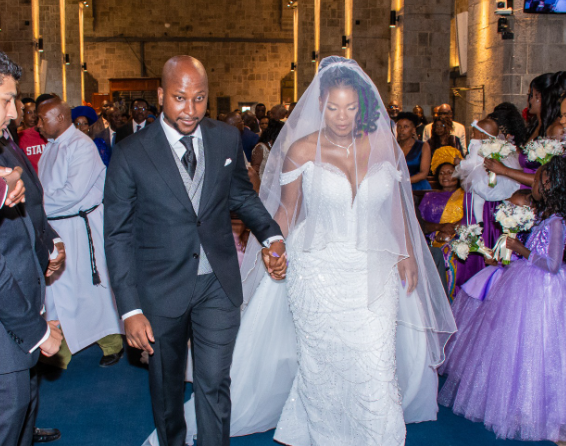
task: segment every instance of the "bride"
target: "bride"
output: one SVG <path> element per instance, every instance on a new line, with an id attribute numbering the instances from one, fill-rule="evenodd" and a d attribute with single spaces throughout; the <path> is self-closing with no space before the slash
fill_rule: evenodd
<path id="1" fill-rule="evenodd" d="M 272 150 L 265 169 L 260 196 L 286 236 L 288 268 L 286 281 L 272 281 L 259 260 L 261 246 L 251 240 L 241 269 L 245 300 L 231 371 L 232 437 L 276 428 L 274 440 L 295 446 L 355 444 L 397 446 L 405 443 L 405 423 L 436 420 L 437 368 L 443 361 L 443 346 L 457 327 L 414 212 L 410 181 L 403 155 L 391 132 L 387 112 L 374 84 L 355 61 L 333 56 L 322 60 L 319 71 L 287 121 Z M 188 444 L 192 444 L 197 431 L 193 398 L 185 404 Z M 155 432 L 143 445 L 159 445 Z"/>

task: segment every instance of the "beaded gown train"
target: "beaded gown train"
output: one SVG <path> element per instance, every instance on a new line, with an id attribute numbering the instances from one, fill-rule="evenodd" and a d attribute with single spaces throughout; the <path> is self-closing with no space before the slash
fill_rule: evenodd
<path id="1" fill-rule="evenodd" d="M 373 274 L 389 274 L 379 313 L 368 310 L 367 285 L 367 256 L 356 247 L 358 207 L 364 207 L 369 198 L 365 179 L 359 187 L 357 196 L 353 199 L 350 183 L 341 170 L 330 164 L 309 162 L 296 170 L 281 175 L 281 183 L 286 184 L 303 177 L 303 192 L 307 210 L 314 194 L 323 194 L 319 199 L 325 216 L 336 229 L 335 242 L 329 242 L 324 249 L 305 251 L 300 248 L 305 234 L 305 225 L 298 225 L 287 241 L 289 263 L 288 276 L 288 297 L 297 335 L 299 367 L 276 430 L 275 440 L 296 446 L 325 445 L 383 445 L 391 446 L 404 444 L 405 432 L 401 398 L 396 375 L 395 346 L 397 312 L 400 284 L 398 273 L 372 271 Z M 400 175 L 390 163 L 384 163 L 368 175 L 379 175 L 383 186 L 378 192 L 386 198 Z M 320 187 L 312 187 L 315 169 L 322 169 Z M 381 196 L 373 196 L 371 200 L 380 200 Z"/>

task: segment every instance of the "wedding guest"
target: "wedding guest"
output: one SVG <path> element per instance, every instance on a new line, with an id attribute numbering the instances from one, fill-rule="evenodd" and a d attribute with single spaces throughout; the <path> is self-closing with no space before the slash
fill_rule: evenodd
<path id="1" fill-rule="evenodd" d="M 453 112 L 451 106 L 448 104 L 443 104 L 438 107 L 437 117 L 443 120 L 449 130 L 449 135 L 455 136 L 458 139 L 460 148 L 467 148 L 465 127 L 461 124 L 453 120 Z M 423 133 L 423 141 L 428 141 L 433 135 L 432 123 L 425 126 Z M 457 148 L 458 146 L 451 144 L 446 144 Z"/>
<path id="2" fill-rule="evenodd" d="M 102 160 L 107 167 L 111 158 L 113 148 L 116 143 L 116 133 L 120 126 L 122 113 L 121 110 L 113 106 L 108 108 L 105 112 L 109 123 L 109 127 L 105 128 L 102 132 L 96 135 L 93 140 L 96 145 Z"/>
<path id="3" fill-rule="evenodd" d="M 427 140 L 427 135 L 426 126 L 423 136 L 430 147 L 432 156 L 433 156 L 436 150 L 441 147 L 450 146 L 455 148 L 460 151 L 463 156 L 464 151 L 460 141 L 453 133 L 453 129 L 451 121 L 447 121 L 439 117 L 433 120 L 433 123 L 429 124 L 432 128 L 432 136 Z"/>
<path id="4" fill-rule="evenodd" d="M 248 110 L 248 111 L 244 112 L 242 116 L 242 118 L 244 122 L 245 127 L 252 132 L 258 135 L 260 134 L 259 123 L 255 116 L 252 112 Z"/>
<path id="5" fill-rule="evenodd" d="M 418 119 L 415 114 L 407 112 L 402 112 L 397 115 L 397 140 L 404 154 L 409 172 L 413 190 L 426 190 L 431 189 L 430 183 L 426 180 L 431 167 L 431 152 L 428 144 L 417 139 L 416 132 L 416 127 L 418 124 Z"/>
<path id="6" fill-rule="evenodd" d="M 270 151 L 283 126 L 282 122 L 271 120 L 268 126 L 262 133 L 257 144 L 252 151 L 251 162 L 251 166 L 258 174 L 261 180 Z"/>
<path id="7" fill-rule="evenodd" d="M 46 294 L 46 320 L 59 320 L 65 336 L 66 348 L 57 357 L 59 367 L 65 368 L 71 359 L 71 355 L 96 342 L 104 352 L 99 364 L 104 367 L 116 364 L 123 356 L 123 346 L 120 334 L 122 330 L 109 282 L 103 240 L 103 207 L 102 200 L 106 170 L 91 139 L 74 127 L 69 106 L 57 97 L 41 103 L 38 109 L 38 128 L 49 141 L 39 164 L 39 176 L 44 188 L 45 209 L 52 226 L 66 242 L 67 263 L 64 270 L 58 271 L 51 276 Z"/>
<path id="8" fill-rule="evenodd" d="M 545 73 L 534 78 L 530 83 L 528 95 L 527 94 L 528 113 L 531 117 L 527 127 L 528 141 L 530 141 L 545 135 L 546 126 L 550 124 L 542 119 L 542 108 L 544 101 L 544 93 L 552 84 L 553 73 Z"/>
<path id="9" fill-rule="evenodd" d="M 76 128 L 88 136 L 92 137 L 91 132 L 91 126 L 98 120 L 98 116 L 93 108 L 88 106 L 79 106 L 74 108 L 73 107 L 71 114 L 73 122 Z"/>
<path id="10" fill-rule="evenodd" d="M 419 140 L 423 140 L 423 136 L 424 128 L 428 123 L 428 121 L 424 115 L 424 111 L 422 107 L 420 105 L 416 105 L 413 109 L 413 113 L 418 117 L 419 122 L 416 128 L 417 135 L 417 139 Z"/>
<path id="11" fill-rule="evenodd" d="M 449 242 L 455 237 L 457 225 L 468 223 L 475 224 L 471 200 L 471 195 L 467 193 L 460 187 L 458 179 L 453 177 L 455 169 L 454 160 L 462 157 L 461 153 L 453 147 L 447 146 L 437 150 L 432 158 L 431 169 L 436 178 L 441 190 L 426 193 L 421 202 L 419 208 L 424 224 L 423 230 L 428 236 L 433 247 L 441 248 L 443 252 L 447 271 L 448 295 L 451 300 L 455 297 L 461 285 L 477 272 L 484 267 L 484 261 L 482 256 L 477 254 L 471 254 L 465 262 L 453 255 Z"/>
<path id="12" fill-rule="evenodd" d="M 37 131 L 37 118 L 35 101 L 31 100 L 24 104 L 23 130 L 18 133 L 18 144 L 22 151 L 24 152 L 31 163 L 36 174 L 38 170 L 38 162 L 48 141 Z"/>
<path id="13" fill-rule="evenodd" d="M 279 104 L 272 107 L 271 112 L 271 119 L 283 122 L 285 122 L 287 115 L 287 110 L 283 104 Z"/>
<path id="14" fill-rule="evenodd" d="M 267 128 L 270 121 L 269 118 L 265 117 L 263 117 L 259 122 L 260 131 L 262 132 Z"/>
<path id="15" fill-rule="evenodd" d="M 566 323 L 566 266 L 564 262 L 564 243 L 566 239 L 566 159 L 556 156 L 537 171 L 532 191 L 536 206 L 538 218 L 525 245 L 517 239 L 507 238 L 507 248 L 522 256 L 505 269 L 482 301 L 461 293 L 452 306 L 459 330 L 447 344 L 445 361 L 439 372 L 448 376 L 439 396 L 439 403 L 452 408 L 455 413 L 475 421 L 481 421 L 500 438 L 534 441 L 548 440 L 558 442 L 566 440 L 566 405 L 560 403 L 566 393 L 565 333 L 563 328 Z"/>
<path id="16" fill-rule="evenodd" d="M 257 103 L 255 107 L 255 113 L 256 117 L 260 122 L 263 118 L 267 117 L 266 114 L 266 108 L 265 104 L 261 103 Z"/>
<path id="17" fill-rule="evenodd" d="M 105 99 L 101 105 L 100 112 L 98 115 L 98 119 L 96 120 L 91 128 L 91 135 L 95 135 L 101 132 L 110 125 L 109 124 L 106 113 L 109 108 L 113 106 L 113 105 L 110 101 Z"/>
<path id="18" fill-rule="evenodd" d="M 117 143 L 129 136 L 142 130 L 146 125 L 146 121 L 149 107 L 149 103 L 143 98 L 139 98 L 132 101 L 131 110 L 132 118 L 117 130 L 116 143 Z"/>
<path id="19" fill-rule="evenodd" d="M 241 114 L 236 112 L 232 112 L 228 114 L 225 122 L 230 125 L 236 127 L 239 131 L 241 136 L 242 142 L 242 147 L 247 161 L 251 160 L 252 152 L 253 149 L 259 140 L 259 136 L 251 131 L 249 128 L 246 128 L 243 120 Z"/>

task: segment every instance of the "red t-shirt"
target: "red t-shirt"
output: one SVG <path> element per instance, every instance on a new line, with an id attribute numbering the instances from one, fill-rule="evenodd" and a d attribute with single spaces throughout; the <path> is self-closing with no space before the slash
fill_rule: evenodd
<path id="1" fill-rule="evenodd" d="M 18 133 L 20 147 L 24 152 L 33 166 L 36 172 L 38 172 L 38 163 L 40 158 L 47 143 L 47 142 L 35 128 L 29 128 Z"/>

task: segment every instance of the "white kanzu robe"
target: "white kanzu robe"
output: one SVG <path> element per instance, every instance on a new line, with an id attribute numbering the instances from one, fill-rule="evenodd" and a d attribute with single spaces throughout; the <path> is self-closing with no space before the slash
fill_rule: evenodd
<path id="1" fill-rule="evenodd" d="M 93 242 L 97 269 L 101 281 L 101 285 L 93 285 L 88 236 L 84 218 L 77 217 L 49 222 L 58 233 L 65 244 L 66 260 L 64 267 L 49 278 L 46 293 L 46 320 L 60 320 L 63 331 L 70 350 L 73 354 L 110 334 L 123 333 L 123 327 L 118 314 L 109 281 L 104 249 L 103 230 L 103 207 L 102 203 L 106 169 L 92 140 L 72 125 L 55 140 L 49 140 L 39 163 L 39 176 L 44 189 L 45 210 L 49 218 L 54 217 L 74 215 L 98 205 L 88 216 Z"/>

